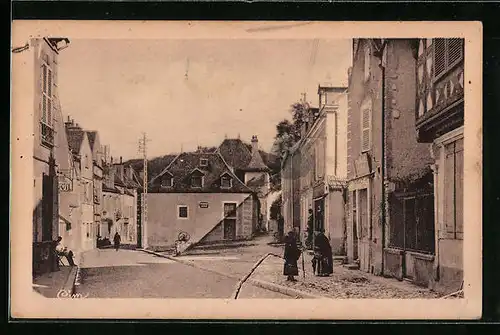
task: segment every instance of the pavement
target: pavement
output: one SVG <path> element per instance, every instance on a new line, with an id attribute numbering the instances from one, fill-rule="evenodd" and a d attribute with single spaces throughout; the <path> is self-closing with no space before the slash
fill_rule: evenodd
<path id="1" fill-rule="evenodd" d="M 299 298 L 438 298 L 442 296 L 437 293 L 404 281 L 377 276 L 357 270 L 348 269 L 340 264 L 334 265 L 334 273 L 328 277 L 317 277 L 312 274 L 311 254 L 304 253 L 304 273 L 299 259 L 299 275 L 296 282 L 288 282 L 282 274 L 283 266 L 283 245 L 272 244 L 274 238 L 267 236 L 260 236 L 249 242 L 230 245 L 196 248 L 184 255 L 174 257 L 170 254 L 141 250 L 127 250 L 97 249 L 84 253 L 81 260 L 80 283 L 75 292 L 89 297 L 152 298 L 234 298 L 236 286 L 245 278 L 237 298 L 272 298 L 276 299 Z M 256 269 L 251 273 L 256 264 L 264 255 L 268 255 Z"/>
<path id="2" fill-rule="evenodd" d="M 68 266 L 60 266 L 58 271 L 46 273 L 39 276 L 33 279 L 33 290 L 46 298 L 50 298 L 65 297 L 73 293 L 73 281 L 76 276 L 77 268 Z"/>
<path id="3" fill-rule="evenodd" d="M 75 288 L 77 293 L 89 298 L 220 298 L 231 299 L 239 278 L 204 270 L 162 257 L 138 251 L 128 250 L 97 249 L 85 253 L 82 259 L 80 285 Z M 243 285 L 239 298 L 276 298 L 281 299 L 290 297 L 280 293 L 249 285 Z M 211 258 L 210 262 L 225 262 L 225 258 L 215 259 Z"/>

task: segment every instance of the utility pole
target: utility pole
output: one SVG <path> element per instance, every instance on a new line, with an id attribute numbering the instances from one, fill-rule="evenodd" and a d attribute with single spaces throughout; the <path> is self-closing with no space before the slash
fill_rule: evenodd
<path id="1" fill-rule="evenodd" d="M 147 230 L 147 204 L 148 182 L 148 176 L 147 171 L 148 167 L 147 150 L 147 144 L 150 140 L 147 137 L 146 133 L 144 132 L 142 137 L 139 141 L 139 151 L 143 156 L 143 189 L 141 203 L 141 208 L 142 212 L 141 219 L 141 228 L 142 246 L 144 249 L 148 247 Z"/>

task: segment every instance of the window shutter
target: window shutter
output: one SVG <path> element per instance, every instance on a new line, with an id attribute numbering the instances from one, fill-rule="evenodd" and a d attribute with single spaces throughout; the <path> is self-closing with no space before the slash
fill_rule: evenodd
<path id="1" fill-rule="evenodd" d="M 455 170 L 454 147 L 454 143 L 445 146 L 445 151 L 444 178 L 444 229 L 445 237 L 450 238 L 454 238 L 455 228 L 455 210 L 454 206 L 455 188 L 454 182 L 455 178 L 454 174 Z"/>
<path id="2" fill-rule="evenodd" d="M 463 238 L 463 204 L 464 200 L 463 193 L 463 175 L 464 171 L 463 161 L 464 157 L 463 144 L 463 139 L 461 139 L 456 142 L 455 147 L 455 172 L 454 176 L 455 186 L 455 208 L 456 230 L 456 238 L 461 239 Z"/>
<path id="3" fill-rule="evenodd" d="M 445 39 L 441 38 L 439 38 L 435 40 L 434 45 L 434 76 L 438 76 L 443 73 L 446 69 L 446 56 L 445 52 L 446 50 L 446 46 Z"/>
<path id="4" fill-rule="evenodd" d="M 448 40 L 448 66 L 451 66 L 463 58 L 463 39 L 459 38 L 453 38 Z"/>
<path id="5" fill-rule="evenodd" d="M 370 128 L 371 110 L 367 108 L 363 109 L 362 116 L 362 151 L 368 151 L 370 148 L 371 143 L 370 142 Z"/>

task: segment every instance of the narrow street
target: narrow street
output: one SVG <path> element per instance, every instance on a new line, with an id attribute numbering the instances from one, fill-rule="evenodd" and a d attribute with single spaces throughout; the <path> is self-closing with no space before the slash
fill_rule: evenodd
<path id="1" fill-rule="evenodd" d="M 83 258 L 81 276 L 81 285 L 77 286 L 77 292 L 89 298 L 231 298 L 237 283 L 237 279 L 203 270 L 139 251 L 127 250 L 97 249 L 86 253 Z M 244 285 L 238 298 L 267 298 L 282 299 L 291 297 L 250 285 Z M 209 258 L 211 263 L 222 263 L 227 260 L 225 256 Z"/>

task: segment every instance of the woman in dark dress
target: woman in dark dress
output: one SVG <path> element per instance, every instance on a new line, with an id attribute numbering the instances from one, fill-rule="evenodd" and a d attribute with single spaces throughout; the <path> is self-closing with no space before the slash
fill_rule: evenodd
<path id="1" fill-rule="evenodd" d="M 301 254 L 301 250 L 297 247 L 297 241 L 293 232 L 289 232 L 285 238 L 285 244 L 284 257 L 285 261 L 284 266 L 284 270 L 283 274 L 287 277 L 287 281 L 296 281 L 294 277 L 298 275 L 298 267 L 297 262 Z"/>
<path id="2" fill-rule="evenodd" d="M 315 268 L 315 274 L 318 276 L 327 276 L 333 273 L 333 264 L 332 249 L 328 239 L 325 235 L 322 229 L 316 236 L 314 243 L 314 249 L 313 268 Z"/>

